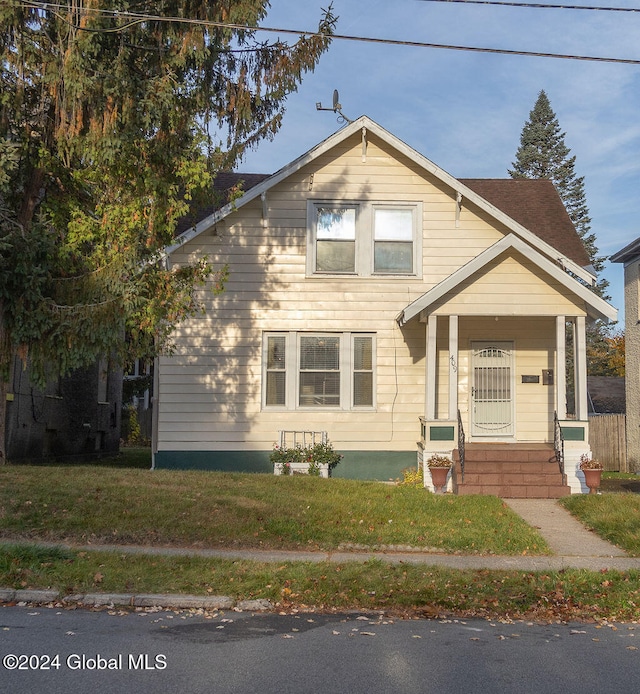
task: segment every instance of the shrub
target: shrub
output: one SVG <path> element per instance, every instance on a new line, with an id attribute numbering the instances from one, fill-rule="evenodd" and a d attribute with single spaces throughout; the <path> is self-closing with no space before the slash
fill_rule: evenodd
<path id="1" fill-rule="evenodd" d="M 421 467 L 415 468 L 412 467 L 402 470 L 403 478 L 398 484 L 407 486 L 424 487 L 424 479 L 423 472 Z"/>

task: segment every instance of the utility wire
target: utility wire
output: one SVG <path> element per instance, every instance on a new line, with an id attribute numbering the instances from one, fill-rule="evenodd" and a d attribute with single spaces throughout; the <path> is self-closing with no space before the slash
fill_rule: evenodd
<path id="1" fill-rule="evenodd" d="M 640 65 L 640 59 L 629 59 L 608 57 L 515 50 L 472 46 L 466 46 L 415 41 L 389 39 L 339 34 L 322 34 L 316 31 L 306 31 L 291 29 L 246 25 L 178 17 L 168 17 L 120 11 L 109 11 L 92 9 L 87 11 L 129 20 L 126 26 L 147 21 L 192 24 L 252 32 L 264 32 L 295 35 L 300 37 L 311 36 L 325 36 L 333 40 L 349 41 L 382 45 L 390 45 L 419 48 L 425 48 L 528 57 L 534 57 L 634 65 Z M 45 11 L 54 8 L 61 10 L 71 10 L 68 6 L 49 3 L 23 2 L 21 6 Z M 462 1 L 460 0 L 432 0 L 436 1 Z M 112 28 L 103 31 L 112 32 Z M 84 29 L 78 26 L 78 30 Z M 479 2 L 484 0 L 473 0 Z"/>
<path id="2" fill-rule="evenodd" d="M 599 11 L 640 13 L 640 8 L 630 7 L 615 7 L 593 6 L 536 3 L 526 2 L 515 2 L 504 0 L 418 0 L 422 2 L 449 3 L 503 6 L 542 9 L 555 9 L 576 10 Z"/>

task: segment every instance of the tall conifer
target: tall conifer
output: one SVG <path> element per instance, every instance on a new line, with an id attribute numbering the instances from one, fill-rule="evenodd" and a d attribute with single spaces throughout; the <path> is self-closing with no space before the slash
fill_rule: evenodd
<path id="1" fill-rule="evenodd" d="M 542 89 L 522 130 L 519 148 L 509 173 L 512 178 L 545 179 L 552 180 L 576 229 L 582 240 L 596 273 L 600 273 L 604 268 L 605 258 L 600 256 L 596 243 L 596 236 L 591 231 L 591 222 L 584 189 L 584 177 L 578 177 L 575 172 L 576 157 L 572 155 L 565 142 L 565 134 L 561 129 L 546 93 Z M 606 292 L 609 282 L 600 278 L 595 289 L 599 295 L 607 300 Z"/>
<path id="2" fill-rule="evenodd" d="M 174 324 L 199 309 L 192 290 L 212 273 L 204 259 L 172 269 L 164 260 L 163 249 L 174 241 L 175 225 L 198 193 L 209 190 L 218 170 L 232 168 L 246 148 L 275 135 L 281 124 L 285 101 L 328 48 L 335 23 L 330 6 L 320 17 L 318 32 L 292 43 L 259 41 L 254 29 L 266 16 L 269 0 L 162 0 L 158 2 L 122 0 L 71 0 L 63 5 L 6 0 L 0 3 L 0 463 L 4 462 L 5 383 L 16 354 L 29 363 L 32 375 L 44 379 L 86 365 L 100 355 L 141 356 L 166 347 Z"/>

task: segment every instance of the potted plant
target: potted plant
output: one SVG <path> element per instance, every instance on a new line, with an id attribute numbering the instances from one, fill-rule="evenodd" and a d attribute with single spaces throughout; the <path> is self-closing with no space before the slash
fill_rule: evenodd
<path id="1" fill-rule="evenodd" d="M 447 482 L 448 475 L 451 465 L 451 460 L 444 455 L 432 454 L 426 462 L 431 474 L 433 485 L 436 493 L 444 493 Z"/>
<path id="2" fill-rule="evenodd" d="M 583 471 L 585 478 L 585 482 L 589 489 L 589 494 L 596 494 L 601 484 L 601 478 L 603 467 L 602 462 L 592 459 L 589 454 L 581 454 L 579 467 Z"/>
<path id="3" fill-rule="evenodd" d="M 274 475 L 308 474 L 314 476 L 327 477 L 331 476 L 332 471 L 342 459 L 343 455 L 334 451 L 332 444 L 328 443 L 319 443 L 312 446 L 281 447 L 276 444 L 270 456 L 270 460 L 274 467 Z"/>

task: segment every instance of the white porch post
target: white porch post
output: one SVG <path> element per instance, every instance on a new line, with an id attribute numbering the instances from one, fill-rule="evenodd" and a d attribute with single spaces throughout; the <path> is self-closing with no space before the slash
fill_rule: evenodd
<path id="1" fill-rule="evenodd" d="M 451 315 L 449 318 L 449 420 L 456 420 L 458 409 L 458 315 Z"/>
<path id="2" fill-rule="evenodd" d="M 428 318 L 426 326 L 426 363 L 425 386 L 426 397 L 425 412 L 425 418 L 429 421 L 435 420 L 436 404 L 436 361 L 437 316 L 432 314 Z"/>
<path id="3" fill-rule="evenodd" d="M 584 316 L 578 316 L 575 323 L 574 342 L 574 351 L 576 395 L 576 418 L 581 421 L 587 420 L 588 416 L 587 391 L 586 334 L 586 322 Z"/>
<path id="4" fill-rule="evenodd" d="M 566 419 L 566 321 L 566 316 L 557 316 L 556 321 L 556 363 L 555 367 L 556 375 L 556 409 L 557 415 L 560 420 Z"/>

